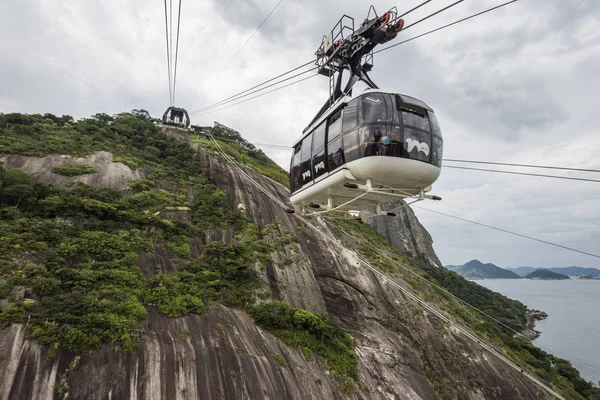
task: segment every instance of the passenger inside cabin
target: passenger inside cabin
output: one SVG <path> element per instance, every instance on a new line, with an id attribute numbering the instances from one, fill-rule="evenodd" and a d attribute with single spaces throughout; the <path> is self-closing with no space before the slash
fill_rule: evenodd
<path id="1" fill-rule="evenodd" d="M 377 129 L 370 138 L 366 145 L 365 150 L 364 157 L 378 155 L 386 155 L 387 153 L 386 138 L 389 143 L 389 139 L 383 135 L 381 129 Z"/>

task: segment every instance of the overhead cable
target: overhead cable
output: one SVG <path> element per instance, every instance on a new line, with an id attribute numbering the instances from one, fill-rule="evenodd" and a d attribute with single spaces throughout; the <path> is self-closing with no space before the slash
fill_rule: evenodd
<path id="1" fill-rule="evenodd" d="M 476 17 L 490 12 L 510 4 L 515 2 L 519 0 L 512 0 L 507 2 L 472 15 L 453 22 L 432 30 L 426 32 L 411 38 L 405 40 L 395 44 L 389 46 L 374 52 L 373 54 L 375 54 L 388 50 L 392 48 L 430 34 L 444 29 L 460 23 Z"/>
<path id="2" fill-rule="evenodd" d="M 331 227 L 342 234 L 347 236 L 378 254 L 394 264 L 399 265 L 406 271 L 415 276 L 419 277 L 425 282 L 466 305 L 482 315 L 488 318 L 505 328 L 528 341 L 532 341 L 533 340 L 501 321 L 490 315 L 484 311 L 455 295 L 443 287 L 435 283 L 430 281 L 420 274 L 407 267 L 402 266 L 399 262 L 393 259 L 381 249 L 374 246 L 365 240 L 360 239 L 338 227 L 334 224 L 324 219 L 324 222 Z M 331 220 L 335 220 L 335 218 L 330 218 Z"/>
<path id="3" fill-rule="evenodd" d="M 277 8 L 283 1 L 284 0 L 280 0 L 267 15 L 253 32 L 246 40 L 240 48 L 235 54 L 228 62 L 225 66 L 221 71 L 215 80 L 215 81 L 218 80 L 223 73 L 228 67 L 231 63 L 240 53 L 246 45 L 252 38 L 256 33 L 269 18 Z"/>
<path id="4" fill-rule="evenodd" d="M 451 168 L 456 169 L 469 170 L 489 172 L 520 175 L 549 178 L 569 180 L 579 181 L 592 182 L 600 183 L 600 180 L 594 179 L 581 178 L 552 175 L 539 174 L 520 172 L 509 171 L 489 169 L 479 168 L 464 167 L 460 166 L 448 165 L 444 165 L 443 168 Z"/>
<path id="5" fill-rule="evenodd" d="M 191 113 L 189 114 L 196 114 L 237 100 L 246 96 L 239 96 L 257 88 L 258 88 L 279 78 L 298 70 L 315 62 L 315 60 L 312 60 L 302 65 L 295 68 L 245 90 L 213 104 Z M 416 36 L 374 52 L 374 54 L 387 50 L 391 48 L 411 41 L 416 39 L 460 23 L 492 11 L 517 1 L 519 0 L 513 0 L 506 3 L 488 9 L 470 16 L 445 25 L 435 29 Z M 261 91 L 263 89 L 252 92 L 254 93 Z M 302 82 L 304 80 L 300 80 L 294 83 Z M 434 14 L 438 13 L 442 10 L 438 10 Z M 286 85 L 283 88 L 291 85 Z M 278 89 L 271 91 L 272 92 L 278 90 Z M 410 24 L 413 26 L 416 24 Z"/>
<path id="6" fill-rule="evenodd" d="M 170 66 L 171 72 L 173 69 L 173 55 L 172 57 L 173 49 L 173 33 L 172 35 L 173 25 L 172 21 L 173 19 L 172 4 L 172 0 L 169 1 L 170 4 L 169 7 L 169 38 L 170 60 L 171 64 Z M 171 105 L 174 106 L 173 96 L 173 92 L 171 92 Z M 172 75 L 171 73 L 171 77 L 172 79 Z"/>
<path id="7" fill-rule="evenodd" d="M 396 20 L 401 18 L 420 8 L 430 2 L 432 0 L 427 0 L 422 3 L 414 7 L 413 9 L 409 10 L 403 14 L 397 17 Z"/>
<path id="8" fill-rule="evenodd" d="M 240 101 L 232 104 L 228 104 L 223 107 L 217 109 L 209 110 L 206 112 L 199 115 L 200 116 L 206 115 L 215 112 L 220 111 L 233 106 L 255 99 L 274 92 L 288 87 L 307 80 L 318 76 L 318 74 L 314 74 L 304 78 L 274 89 Z"/>
<path id="9" fill-rule="evenodd" d="M 165 18 L 165 28 L 166 42 L 167 64 L 168 77 L 169 91 L 169 101 L 171 106 L 173 105 L 172 101 L 172 97 L 171 74 L 171 62 L 169 42 L 169 32 L 168 15 L 167 0 L 164 0 Z"/>
<path id="10" fill-rule="evenodd" d="M 194 114 L 208 110 L 216 107 L 222 104 L 232 102 L 236 100 L 247 96 L 248 95 L 240 96 L 252 90 L 260 87 L 275 80 L 298 70 L 309 65 L 314 64 L 316 60 L 313 59 L 297 67 L 252 87 L 229 97 L 222 100 L 218 102 L 198 110 L 192 112 L 189 114 Z M 431 1 L 429 0 L 422 3 L 418 6 L 417 6 L 401 15 L 405 16 Z M 286 79 L 277 83 L 270 85 L 259 90 L 254 91 L 253 93 L 258 92 L 279 83 L 286 81 Z M 439 10 L 433 14 L 429 15 L 432 16 L 450 7 L 446 7 L 445 9 Z M 315 68 L 304 72 L 304 73 L 317 69 Z"/>
<path id="11" fill-rule="evenodd" d="M 448 217 L 488 228 L 531 240 L 546 244 L 564 249 L 586 255 L 597 258 L 600 258 L 600 255 L 592 253 L 587 252 L 566 246 L 565 246 L 547 241 L 529 236 L 510 231 L 505 229 L 499 228 L 489 225 L 478 222 L 455 216 L 441 212 L 418 206 L 413 206 L 413 208 L 416 208 Z"/>
<path id="12" fill-rule="evenodd" d="M 295 74 L 279 81 L 273 83 L 240 96 L 236 96 L 236 97 L 222 104 L 223 105 L 230 103 L 264 90 L 282 83 L 297 77 L 316 70 L 316 68 L 312 68 L 296 74 Z M 204 110 L 203 115 L 213 107 Z M 201 112 L 197 111 L 190 114 Z M 288 86 L 284 86 L 280 88 L 287 87 Z M 297 82 L 301 82 L 301 80 Z M 238 104 L 240 103 L 235 103 Z"/>
<path id="13" fill-rule="evenodd" d="M 520 167 L 535 168 L 548 169 L 561 170 L 583 172 L 589 172 L 600 173 L 600 170 L 596 169 L 587 169 L 568 167 L 550 166 L 529 164 L 507 163 L 501 162 L 479 161 L 474 160 L 452 159 L 443 159 L 443 161 L 466 163 L 484 164 L 493 165 L 509 166 Z"/>
<path id="14" fill-rule="evenodd" d="M 177 23 L 176 49 L 175 52 L 174 72 L 173 83 L 173 90 L 172 99 L 173 97 L 172 105 L 176 104 L 175 103 L 175 90 L 176 86 L 177 70 L 178 54 L 179 40 L 180 26 L 181 12 L 182 0 L 179 0 L 179 5 Z"/>
<path id="15" fill-rule="evenodd" d="M 402 31 L 409 29 L 409 28 L 418 24 L 434 16 L 451 8 L 463 2 L 465 0 L 459 0 L 433 13 L 428 15 L 417 21 L 404 27 Z"/>

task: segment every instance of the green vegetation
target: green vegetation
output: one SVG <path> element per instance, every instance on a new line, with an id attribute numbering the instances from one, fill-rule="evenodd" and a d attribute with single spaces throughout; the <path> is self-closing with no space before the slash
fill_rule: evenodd
<path id="1" fill-rule="evenodd" d="M 87 174 L 92 174 L 97 171 L 90 165 L 86 164 L 74 164 L 72 165 L 67 165 L 57 166 L 53 167 L 52 172 L 61 175 L 65 176 L 70 177 Z"/>
<path id="2" fill-rule="evenodd" d="M 201 260 L 188 262 L 184 268 L 173 274 L 159 275 L 149 280 L 149 288 L 145 295 L 145 301 L 158 307 L 159 311 L 173 317 L 181 316 L 189 312 L 201 313 L 207 309 L 206 305 L 216 301 L 231 306 L 243 307 L 254 302 L 256 291 L 260 286 L 260 280 L 252 265 L 255 261 L 265 261 L 268 254 L 272 250 L 270 246 L 258 238 L 258 228 L 252 224 L 248 224 L 246 228 L 237 235 L 233 243 L 226 245 L 219 242 L 213 242 L 206 246 Z"/>
<path id="3" fill-rule="evenodd" d="M 252 263 L 268 254 L 270 247 L 259 240 L 257 228 L 242 215 L 230 210 L 224 193 L 199 172 L 193 149 L 164 135 L 143 113 L 127 113 L 112 117 L 100 115 L 76 123 L 68 118 L 14 114 L 0 115 L 0 152 L 42 156 L 53 153 L 83 156 L 98 150 L 109 150 L 122 157 L 131 166 L 141 166 L 147 179 L 133 184 L 130 190 L 123 191 L 90 187 L 79 182 L 64 188 L 50 187 L 17 170 L 0 168 L 0 296 L 10 302 L 0 313 L 0 326 L 25 321 L 30 317 L 29 334 L 43 343 L 75 351 L 97 349 L 107 342 L 128 350 L 135 348 L 137 338 L 131 333 L 146 316 L 145 304 L 155 304 L 160 311 L 173 316 L 191 312 L 203 312 L 214 300 L 237 306 L 252 301 L 259 281 L 251 267 Z M 165 242 L 174 255 L 180 258 L 183 268 L 175 274 L 144 278 L 138 265 L 138 252 L 152 251 L 159 242 Z M 232 225 L 238 234 L 233 244 L 211 243 L 199 260 L 190 260 L 189 239 L 214 228 L 225 228 Z M 155 213 L 171 206 L 187 206 L 192 217 L 191 222 L 165 220 Z M 15 286 L 32 288 L 41 298 L 40 302 L 10 297 Z M 198 195 L 189 203 L 185 197 L 191 188 Z"/>
<path id="4" fill-rule="evenodd" d="M 326 359 L 326 366 L 343 389 L 350 390 L 353 386 L 352 382 L 358 378 L 357 366 L 358 362 L 354 349 L 355 345 L 352 337 L 335 325 L 326 314 L 318 314 L 292 307 L 283 302 L 274 302 L 260 305 L 252 308 L 250 312 L 258 325 L 268 330 L 287 344 L 302 351 L 307 359 L 311 358 L 313 352 Z"/>
<path id="5" fill-rule="evenodd" d="M 146 179 L 131 184 L 129 190 L 96 188 L 77 182 L 63 188 L 48 186 L 17 170 L 0 167 L 0 298 L 10 301 L 0 312 L 0 327 L 29 320 L 27 335 L 51 346 L 50 359 L 61 348 L 73 351 L 95 350 L 106 344 L 132 351 L 137 346 L 139 324 L 147 315 L 146 306 L 153 306 L 163 313 L 173 317 L 203 312 L 216 302 L 249 310 L 261 325 L 301 352 L 307 360 L 315 353 L 323 357 L 337 380 L 347 389 L 357 376 L 357 360 L 352 339 L 324 315 L 315 314 L 279 303 L 256 306 L 257 299 L 267 300 L 271 293 L 263 289 L 255 265 L 269 261 L 273 250 L 297 242 L 298 238 L 280 234 L 275 225 L 268 225 L 261 231 L 242 214 L 231 210 L 225 193 L 200 173 L 193 148 L 168 137 L 154 126 L 146 112 L 135 110 L 112 117 L 102 113 L 78 122 L 67 116 L 0 114 L 0 152 L 33 156 L 60 154 L 83 156 L 102 150 L 113 152 L 115 160 L 142 170 Z M 145 278 L 140 269 L 139 253 L 152 251 L 160 245 L 167 247 L 179 266 L 178 272 Z M 287 174 L 260 151 L 247 145 L 243 151 L 229 142 L 223 143 L 239 160 L 287 185 Z M 201 258 L 191 259 L 190 243 L 212 229 L 231 227 L 235 233 L 232 243 L 215 242 L 205 245 Z M 11 292 L 17 287 L 33 289 L 39 300 L 12 297 Z M 183 208 L 190 218 L 162 219 L 162 214 L 174 207 Z M 66 394 L 69 385 L 65 379 L 58 390 Z M 178 338 L 188 340 L 191 332 L 182 332 Z M 216 329 L 226 329 L 217 322 Z M 285 366 L 285 360 L 274 359 Z"/>
<path id="6" fill-rule="evenodd" d="M 210 132 L 218 141 L 220 148 L 227 154 L 239 162 L 263 175 L 268 177 L 276 181 L 289 188 L 289 174 L 268 157 L 259 149 L 241 137 L 239 133 L 231 129 L 221 125 L 217 125 L 213 128 L 207 128 Z M 198 135 L 194 135 L 190 137 L 194 143 L 202 145 L 204 149 L 217 156 L 222 157 L 215 144 L 210 140 Z"/>
<path id="7" fill-rule="evenodd" d="M 530 370 L 548 382 L 570 399 L 593 399 L 600 400 L 600 389 L 582 378 L 577 370 L 567 361 L 554 356 L 536 347 L 528 341 L 515 337 L 513 333 L 459 303 L 437 289 L 433 289 L 427 282 L 435 283 L 459 298 L 474 306 L 514 329 L 520 332 L 526 328 L 525 305 L 467 280 L 446 268 L 434 266 L 422 254 L 415 258 L 407 256 L 388 246 L 386 241 L 369 225 L 356 221 L 344 219 L 337 219 L 334 225 L 341 231 L 349 232 L 360 240 L 351 245 L 373 264 L 384 271 L 394 274 L 403 274 L 403 279 L 411 285 L 414 290 L 431 299 L 435 298 L 442 308 L 470 326 L 478 335 L 501 346 L 506 354 L 526 370 Z M 447 389 L 442 376 L 436 376 L 433 385 L 440 390 L 439 395 L 448 396 Z M 421 278 L 407 272 L 406 267 L 418 273 Z M 394 262 L 382 255 L 387 254 Z M 348 236 L 342 236 L 346 241 Z"/>

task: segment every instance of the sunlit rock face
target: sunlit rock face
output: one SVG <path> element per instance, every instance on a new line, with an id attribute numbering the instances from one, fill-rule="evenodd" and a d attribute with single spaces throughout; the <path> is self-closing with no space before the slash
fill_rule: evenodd
<path id="1" fill-rule="evenodd" d="M 385 282 L 359 264 L 351 245 L 346 252 L 334 248 L 317 233 L 303 225 L 256 188 L 248 178 L 226 163 L 199 150 L 198 157 L 203 173 L 226 192 L 232 209 L 242 210 L 261 228 L 277 221 L 278 234 L 295 236 L 300 240 L 279 250 L 268 264 L 257 269 L 273 298 L 314 312 L 327 312 L 345 330 L 355 338 L 359 365 L 359 380 L 350 391 L 344 392 L 330 376 L 323 360 L 318 357 L 306 360 L 301 352 L 286 345 L 269 333 L 259 328 L 245 312 L 217 305 L 203 315 L 190 315 L 180 318 L 169 318 L 148 307 L 148 316 L 139 330 L 130 333 L 140 337 L 140 347 L 130 355 L 107 347 L 91 355 L 68 353 L 61 350 L 51 357 L 51 350 L 25 338 L 25 326 L 14 324 L 0 332 L 0 399 L 50 399 L 67 397 L 71 399 L 329 399 L 536 399 L 537 388 L 522 376 L 407 298 L 401 291 Z M 412 214 L 406 212 L 392 222 L 374 222 L 376 229 L 406 246 L 397 246 L 410 254 L 417 250 L 439 263 L 431 247 L 431 239 Z M 140 266 L 145 276 L 175 271 L 179 268 L 166 246 L 158 244 L 156 251 L 140 254 Z M 204 245 L 215 240 L 227 242 L 232 240 L 232 231 L 212 231 L 190 245 L 194 256 L 201 256 Z M 252 171 L 246 171 L 253 179 L 281 200 L 287 203 L 290 192 L 279 184 Z M 313 223 L 330 236 L 337 236 L 323 221 L 314 218 Z M 411 287 L 397 274 L 395 281 L 407 290 Z M 287 263 L 281 259 L 289 255 Z"/>
<path id="2" fill-rule="evenodd" d="M 81 182 L 90 185 L 98 186 L 117 189 L 126 189 L 130 183 L 141 179 L 140 173 L 119 162 L 114 162 L 112 153 L 105 151 L 100 151 L 89 156 L 79 158 L 66 155 L 50 155 L 41 158 L 17 155 L 0 155 L 0 162 L 4 163 L 4 168 L 18 168 L 27 173 L 33 175 L 42 182 L 58 186 L 64 186 L 72 182 Z M 93 166 L 95 173 L 70 177 L 57 174 L 52 171 L 55 166 L 82 164 Z"/>

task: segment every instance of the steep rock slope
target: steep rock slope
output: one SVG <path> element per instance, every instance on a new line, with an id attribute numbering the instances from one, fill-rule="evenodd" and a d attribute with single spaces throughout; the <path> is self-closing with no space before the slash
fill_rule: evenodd
<path id="1" fill-rule="evenodd" d="M 382 282 L 371 272 L 359 266 L 352 251 L 341 253 L 326 243 L 321 236 L 303 226 L 262 193 L 243 175 L 226 163 L 200 150 L 198 156 L 203 173 L 226 192 L 232 209 L 242 209 L 260 228 L 277 222 L 278 234 L 296 236 L 300 241 L 281 248 L 260 274 L 274 298 L 311 311 L 326 312 L 356 339 L 359 362 L 359 385 L 349 392 L 343 392 L 330 377 L 322 361 L 317 357 L 307 362 L 299 351 L 289 348 L 270 334 L 258 328 L 244 312 L 219 306 L 203 314 L 170 319 L 149 308 L 149 314 L 140 331 L 141 345 L 135 353 L 127 354 L 106 347 L 92 356 L 59 350 L 53 358 L 47 349 L 25 339 L 23 325 L 14 325 L 0 332 L 0 399 L 19 398 L 52 398 L 57 394 L 68 394 L 70 398 L 102 399 L 107 398 L 311 398 L 320 399 L 343 398 L 429 399 L 446 398 L 475 399 L 535 399 L 539 389 L 522 376 L 415 304 L 396 289 Z M 168 248 L 139 257 L 143 272 L 148 275 L 178 269 Z M 287 190 L 273 181 L 251 171 L 246 171 L 259 183 L 284 202 L 288 200 Z M 216 231 L 198 241 L 195 252 L 200 254 L 204 245 L 213 240 L 228 242 L 232 236 L 225 231 Z M 328 235 L 335 236 L 322 221 L 315 221 Z M 397 280 L 407 291 L 412 288 L 401 279 Z M 292 263 L 282 261 L 287 255 Z M 425 236 L 423 231 L 414 234 Z"/>
<path id="2" fill-rule="evenodd" d="M 105 151 L 101 151 L 88 156 L 79 158 L 66 155 L 51 155 L 43 157 L 32 157 L 17 155 L 4 155 L 0 154 L 0 160 L 6 168 L 18 168 L 25 172 L 33 175 L 43 182 L 54 185 L 65 185 L 71 182 L 80 182 L 91 185 L 119 189 L 123 189 L 133 182 L 141 179 L 140 173 L 119 162 L 114 162 L 112 153 Z M 52 171 L 54 167 L 67 165 L 90 165 L 94 168 L 95 172 L 84 175 L 69 177 L 60 175 Z"/>
<path id="3" fill-rule="evenodd" d="M 432 263 L 437 266 L 441 266 L 441 263 L 434 251 L 432 245 L 433 241 L 430 235 L 424 228 L 418 220 L 410 207 L 403 207 L 396 212 L 398 216 L 394 217 L 386 216 L 376 216 L 374 210 L 367 211 L 363 213 L 363 217 L 367 223 L 371 224 L 376 231 L 385 238 L 390 245 L 395 248 L 414 257 L 422 254 Z M 382 211 L 387 211 L 395 209 L 405 204 L 403 201 L 396 201 L 382 206 Z"/>

